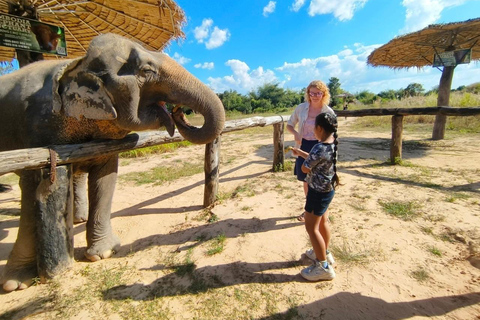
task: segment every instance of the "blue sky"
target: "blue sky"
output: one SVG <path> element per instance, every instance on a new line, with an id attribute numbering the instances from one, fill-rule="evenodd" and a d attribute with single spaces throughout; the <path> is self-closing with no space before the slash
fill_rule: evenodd
<path id="1" fill-rule="evenodd" d="M 355 94 L 366 89 L 375 93 L 385 90 L 405 88 L 409 84 L 414 82 L 421 83 L 427 91 L 438 85 L 442 73 L 436 68 L 429 67 L 395 71 L 385 67 L 372 67 L 367 65 L 366 60 L 371 51 L 397 36 L 419 30 L 431 24 L 457 22 L 480 17 L 480 0 L 287 0 L 281 1 L 259 0 L 176 0 L 177 4 L 185 11 L 187 22 L 183 28 L 187 39 L 172 42 L 164 51 L 219 94 L 230 89 L 245 94 L 267 83 L 278 83 L 282 88 L 297 90 L 307 86 L 310 81 L 317 79 L 327 82 L 332 77 L 338 77 L 343 89 Z M 460 65 L 456 67 L 453 79 L 452 88 L 480 81 L 480 62 L 473 62 L 467 65 Z"/>

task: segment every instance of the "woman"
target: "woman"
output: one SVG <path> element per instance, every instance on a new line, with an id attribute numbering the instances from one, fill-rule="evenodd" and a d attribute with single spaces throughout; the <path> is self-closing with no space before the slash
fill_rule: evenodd
<path id="1" fill-rule="evenodd" d="M 295 147 L 299 148 L 305 152 L 309 153 L 314 145 L 318 143 L 314 133 L 315 123 L 315 119 L 318 114 L 327 112 L 334 114 L 334 112 L 328 105 L 330 101 L 330 94 L 327 86 L 321 80 L 314 80 L 307 86 L 305 93 L 305 102 L 298 105 L 295 109 L 287 124 L 287 130 L 294 135 Z M 301 168 L 304 161 L 303 157 L 297 157 L 294 170 L 294 174 L 296 175 L 298 180 L 303 182 L 303 188 L 306 197 L 308 190 L 308 185 L 305 180 L 306 174 L 302 172 Z M 304 221 L 304 212 L 296 218 L 300 221 Z M 297 131 L 294 127 L 298 124 Z"/>

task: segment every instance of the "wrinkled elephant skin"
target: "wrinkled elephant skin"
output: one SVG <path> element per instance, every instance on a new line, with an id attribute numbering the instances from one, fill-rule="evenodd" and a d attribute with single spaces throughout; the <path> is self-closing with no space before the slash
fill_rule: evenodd
<path id="1" fill-rule="evenodd" d="M 149 51 L 129 40 L 113 34 L 104 34 L 93 39 L 85 57 L 73 60 L 39 61 L 0 78 L 0 151 L 86 142 L 96 139 L 119 139 L 134 131 L 158 129 L 164 127 L 172 136 L 175 126 L 188 141 L 202 144 L 212 142 L 223 130 L 225 117 L 223 105 L 214 92 L 189 73 L 172 59 L 161 53 Z M 112 199 L 116 181 L 118 165 L 118 155 L 100 157 L 86 162 L 72 164 L 74 198 L 70 197 L 77 222 L 86 220 L 87 258 L 93 261 L 110 257 L 120 245 L 118 238 L 113 234 L 110 221 Z M 30 187 L 31 176 L 21 171 L 22 205 L 18 236 L 8 260 L 2 280 L 4 291 L 11 291 L 27 287 L 38 274 L 37 264 L 38 254 L 35 206 L 31 203 L 36 189 Z M 179 115 L 171 116 L 165 107 L 165 103 L 187 106 L 204 117 L 204 124 L 201 128 L 192 127 Z"/>

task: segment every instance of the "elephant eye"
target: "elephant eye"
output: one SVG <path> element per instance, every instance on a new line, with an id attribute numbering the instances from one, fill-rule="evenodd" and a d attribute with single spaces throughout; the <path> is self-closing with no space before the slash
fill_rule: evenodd
<path id="1" fill-rule="evenodd" d="M 156 74 L 156 71 L 152 66 L 148 65 L 144 65 L 146 66 L 142 66 L 140 71 L 143 76 L 151 76 Z"/>

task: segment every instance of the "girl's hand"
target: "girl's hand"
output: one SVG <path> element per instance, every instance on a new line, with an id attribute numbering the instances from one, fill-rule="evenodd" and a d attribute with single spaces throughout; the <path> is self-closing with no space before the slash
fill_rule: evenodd
<path id="1" fill-rule="evenodd" d="M 292 153 L 294 156 L 298 156 L 300 155 L 299 151 L 302 151 L 297 148 L 291 147 Z"/>

